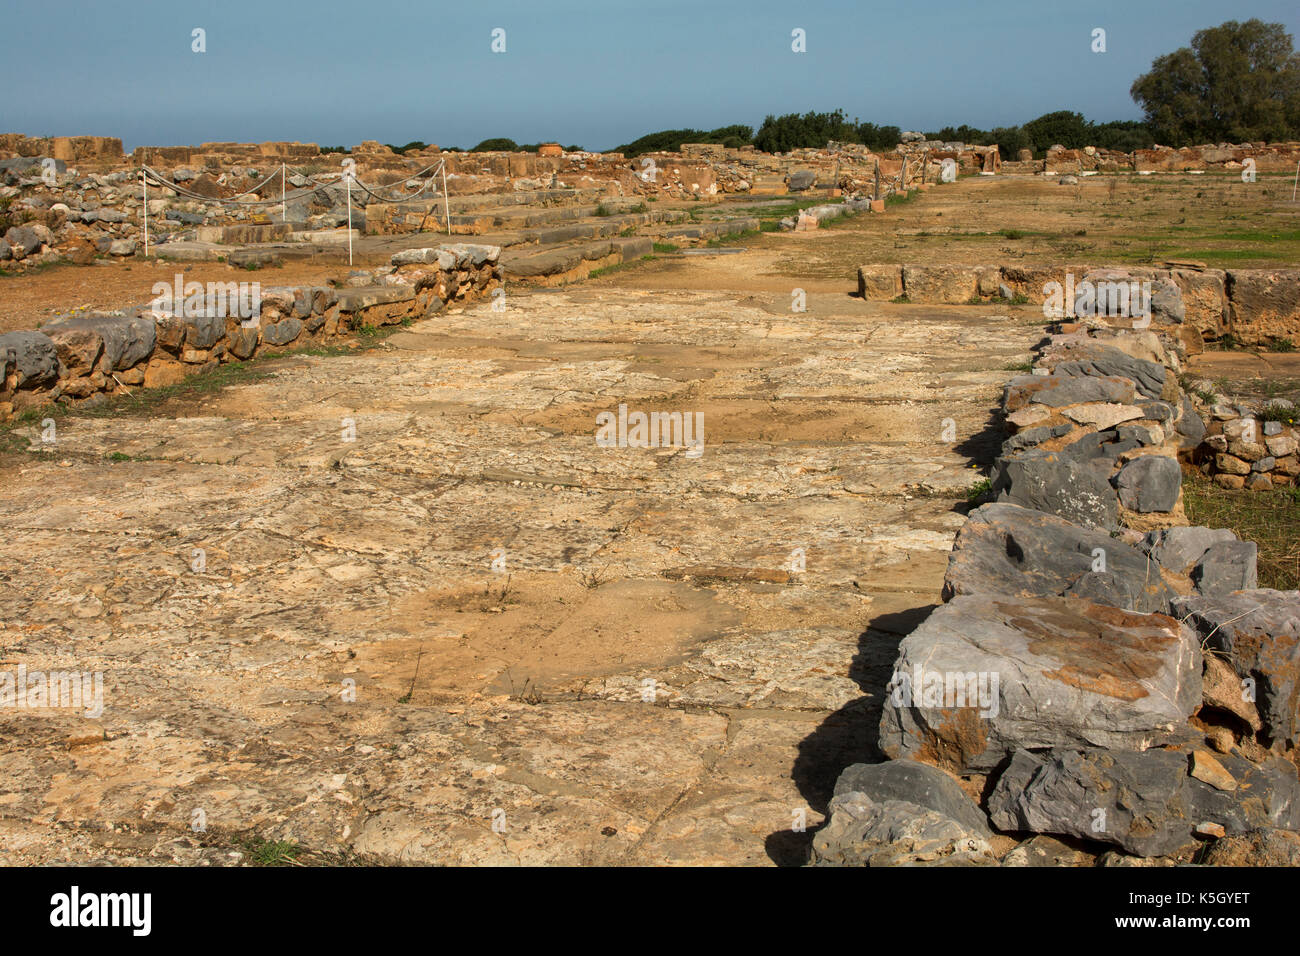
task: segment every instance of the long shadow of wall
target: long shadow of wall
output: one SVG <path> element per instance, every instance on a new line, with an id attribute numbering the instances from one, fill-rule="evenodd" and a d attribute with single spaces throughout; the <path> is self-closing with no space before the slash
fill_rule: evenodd
<path id="1" fill-rule="evenodd" d="M 887 687 L 891 680 L 900 642 L 927 618 L 937 605 L 927 602 L 905 610 L 883 613 L 870 619 L 858 640 L 858 646 L 848 672 L 864 694 L 829 716 L 801 743 L 791 774 L 809 808 L 825 816 L 837 778 L 850 763 L 878 763 L 886 758 L 878 749 L 879 726 Z M 991 410 L 983 429 L 953 447 L 977 465 L 987 468 L 1000 451 L 1005 434 L 1004 417 L 1000 407 Z M 780 866 L 800 866 L 807 862 L 815 829 L 801 833 L 786 829 L 769 834 L 765 842 L 768 856 Z M 953 509 L 964 514 L 974 506 L 971 502 L 957 501 Z"/>

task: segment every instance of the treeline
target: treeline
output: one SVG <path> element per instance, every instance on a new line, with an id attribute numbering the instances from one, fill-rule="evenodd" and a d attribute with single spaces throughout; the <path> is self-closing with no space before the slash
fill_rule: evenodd
<path id="1" fill-rule="evenodd" d="M 716 143 L 732 148 L 749 145 L 767 153 L 782 153 L 801 148 L 825 148 L 829 142 L 860 144 L 879 152 L 893 150 L 902 139 L 899 126 L 876 124 L 848 118 L 842 108 L 831 111 L 768 115 L 756 132 L 748 126 L 734 125 L 708 131 L 689 129 L 667 130 L 648 134 L 614 150 L 632 157 L 648 152 L 677 152 L 683 143 Z M 985 145 L 998 144 L 1003 159 L 1015 159 L 1019 149 L 1028 148 L 1040 157 L 1051 145 L 1060 144 L 1072 149 L 1090 145 L 1128 152 L 1152 146 L 1156 141 L 1146 125 L 1138 121 L 1089 122 L 1081 114 L 1058 110 L 1021 125 L 984 130 L 966 125 L 925 132 L 926 139 Z"/>
<path id="2" fill-rule="evenodd" d="M 1018 126 L 1000 127 L 987 131 L 965 125 L 926 133 L 926 138 L 947 141 L 959 141 L 977 145 L 998 145 L 1002 160 L 1014 160 L 1021 149 L 1030 149 L 1038 159 L 1052 146 L 1057 144 L 1073 149 L 1091 146 L 1125 152 L 1152 147 L 1157 142 L 1150 128 L 1142 121 L 1116 121 L 1097 123 L 1086 120 L 1081 114 L 1068 111 L 1055 111 Z"/>
<path id="3" fill-rule="evenodd" d="M 661 131 L 645 135 L 612 151 L 623 153 L 630 158 L 649 152 L 678 152 L 683 143 L 704 143 L 721 145 L 728 148 L 736 148 L 753 143 L 754 133 L 752 127 L 744 125 L 731 125 L 708 131 L 687 128 Z"/>

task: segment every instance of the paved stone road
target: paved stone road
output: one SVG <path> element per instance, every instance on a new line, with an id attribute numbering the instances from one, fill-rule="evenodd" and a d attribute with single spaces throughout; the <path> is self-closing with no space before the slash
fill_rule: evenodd
<path id="1" fill-rule="evenodd" d="M 590 286 L 512 295 L 504 313 L 483 305 L 421 323 L 363 354 L 282 359 L 273 375 L 146 418 L 74 416 L 61 421 L 54 449 L 0 462 L 0 670 L 103 672 L 104 714 L 96 720 L 71 709 L 0 709 L 0 862 L 236 862 L 246 839 L 295 839 L 311 851 L 390 863 L 797 863 L 809 836 L 791 831 L 801 807 L 812 830 L 840 768 L 872 753 L 879 697 L 900 638 L 936 600 L 963 493 L 1010 363 L 1022 360 L 1041 329 L 1027 312 L 1013 319 L 988 308 L 883 307 L 832 294 L 810 296 L 808 313 L 790 314 L 788 296 L 718 292 L 650 293 Z M 703 413 L 705 451 L 596 447 L 595 415 L 623 403 L 633 410 Z"/>

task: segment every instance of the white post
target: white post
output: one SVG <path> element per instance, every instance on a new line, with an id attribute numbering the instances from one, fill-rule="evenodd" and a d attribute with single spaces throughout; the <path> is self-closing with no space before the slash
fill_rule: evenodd
<path id="1" fill-rule="evenodd" d="M 445 166 L 445 159 L 440 162 L 444 189 L 444 201 L 447 230 L 448 235 L 451 236 L 451 230 L 449 206 L 449 200 L 448 196 Z"/>
<path id="2" fill-rule="evenodd" d="M 282 161 L 282 222 L 287 223 L 286 187 L 286 178 L 285 165 Z"/>
<path id="3" fill-rule="evenodd" d="M 1296 199 L 1297 187 L 1300 186 L 1300 162 L 1297 163 L 1297 173 L 1295 182 L 1293 185 L 1293 203 Z"/>
<path id="4" fill-rule="evenodd" d="M 351 177 L 345 177 L 347 184 L 348 231 L 349 266 L 353 265 L 352 238 L 352 216 L 350 196 L 350 189 Z"/>
<path id="5" fill-rule="evenodd" d="M 144 255 L 147 259 L 149 239 L 148 232 L 147 207 L 148 203 L 147 194 L 147 170 L 144 169 L 142 163 L 142 176 L 143 198 L 142 212 L 144 243 Z"/>

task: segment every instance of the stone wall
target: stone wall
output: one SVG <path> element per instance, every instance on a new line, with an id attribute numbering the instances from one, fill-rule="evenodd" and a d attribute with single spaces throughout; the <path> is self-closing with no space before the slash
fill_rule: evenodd
<path id="1" fill-rule="evenodd" d="M 1300 341 L 1300 269 L 1237 269 L 1223 270 L 1171 263 L 1168 268 L 1100 267 L 1081 264 L 1039 265 L 952 265 L 932 266 L 884 264 L 863 265 L 858 272 L 859 295 L 869 300 L 890 300 L 904 295 L 911 303 L 957 304 L 1014 300 L 1042 306 L 1049 298 L 1044 288 L 1055 281 L 1064 287 L 1069 275 L 1076 289 L 1083 284 L 1149 282 L 1154 324 L 1173 328 L 1185 351 L 1193 355 L 1203 349 L 1205 341 L 1217 340 L 1230 332 L 1243 345 L 1266 345 L 1277 336 Z"/>
<path id="2" fill-rule="evenodd" d="M 222 364 L 293 347 L 342 340 L 362 327 L 389 325 L 433 315 L 451 303 L 484 297 L 501 284 L 500 248 L 485 245 L 457 244 L 398 252 L 389 268 L 351 273 L 340 285 L 261 288 L 258 310 L 241 319 L 228 304 L 225 308 L 200 300 L 163 309 L 158 299 L 144 306 L 109 314 L 87 314 L 55 318 L 37 331 L 19 331 L 0 335 L 0 421 L 42 405 L 94 402 L 138 388 L 172 384 Z"/>
<path id="3" fill-rule="evenodd" d="M 1300 829 L 1300 785 L 1294 760 L 1300 732 L 1300 593 L 1256 588 L 1256 546 L 1222 530 L 1187 526 L 1181 511 L 1178 455 L 1205 430 L 1172 376 L 1178 362 L 1150 332 L 1075 326 L 1044 340 L 1032 374 L 1009 382 L 1002 401 L 1010 434 L 994 467 L 991 493 L 997 499 L 972 511 L 953 544 L 940 607 L 903 640 L 883 700 L 878 744 L 884 763 L 851 765 L 836 783 L 827 825 L 813 838 L 812 861 L 820 865 L 1092 865 L 1125 865 L 1148 857 L 1185 862 L 1202 847 L 1231 856 L 1239 842 Z M 1024 840 L 1010 852 L 994 853 L 997 831 Z"/>

